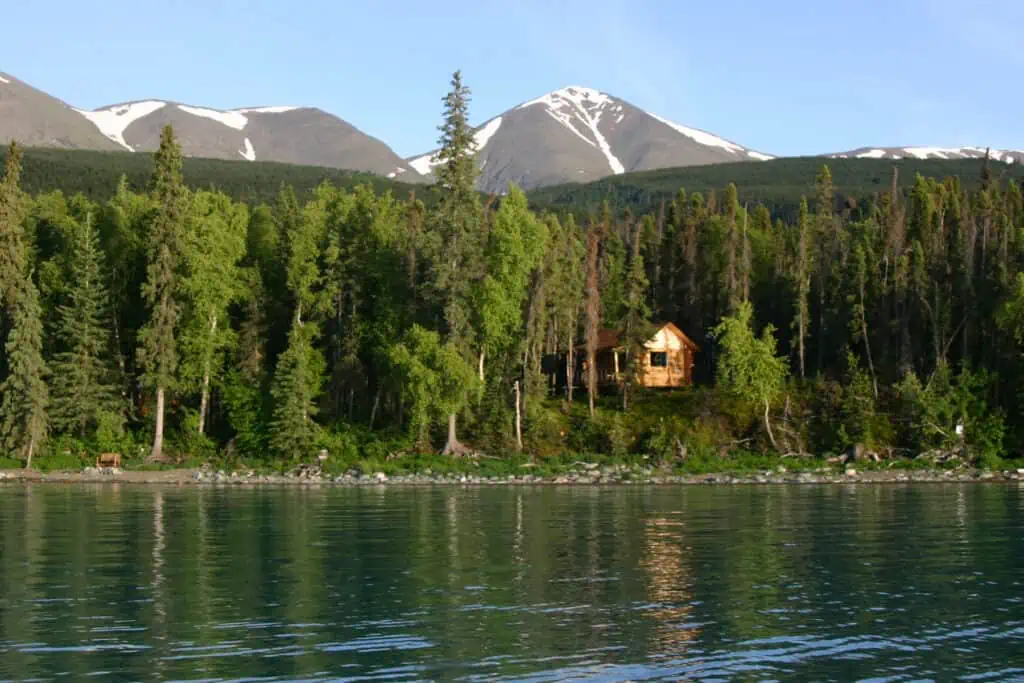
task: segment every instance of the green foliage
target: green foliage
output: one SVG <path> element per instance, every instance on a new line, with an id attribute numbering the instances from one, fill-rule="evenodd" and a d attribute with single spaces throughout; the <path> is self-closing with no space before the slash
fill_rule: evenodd
<path id="1" fill-rule="evenodd" d="M 270 393 L 274 402 L 273 416 L 270 425 L 270 445 L 279 456 L 295 460 L 311 456 L 320 428 L 313 419 L 318 412 L 317 400 L 323 382 L 324 362 L 322 354 L 313 345 L 313 339 L 316 333 L 315 326 L 310 323 L 304 324 L 296 320 L 292 325 L 287 348 L 278 361 Z"/>
<path id="2" fill-rule="evenodd" d="M 266 454 L 269 446 L 268 420 L 266 418 L 265 393 L 263 388 L 258 384 L 247 381 L 240 370 L 231 370 L 227 374 L 223 385 L 222 396 L 233 435 L 234 446 L 240 451 L 249 454 Z"/>
<path id="3" fill-rule="evenodd" d="M 299 197 L 304 200 L 322 183 L 328 182 L 337 187 L 349 189 L 361 185 L 369 185 L 378 193 L 392 191 L 398 196 L 406 196 L 414 189 L 420 198 L 432 204 L 434 195 L 424 185 L 405 183 L 366 173 L 318 166 L 306 166 L 270 161 L 235 161 L 194 157 L 183 159 L 183 172 L 188 187 L 194 191 L 216 187 L 236 200 L 253 206 L 274 201 L 282 185 L 294 186 Z M 146 188 L 153 174 L 154 154 L 145 152 L 106 152 L 49 148 L 27 148 L 23 155 L 22 185 L 27 192 L 37 195 L 59 189 L 69 196 L 81 193 L 94 201 L 106 201 L 114 192 L 123 178 L 128 190 L 140 191 Z"/>
<path id="4" fill-rule="evenodd" d="M 45 389 L 54 396 L 54 433 L 45 452 L 79 434 L 73 448 L 122 452 L 134 467 L 163 466 L 144 462 L 137 443 L 152 436 L 155 456 L 163 439 L 153 393 L 166 403 L 168 440 L 179 463 L 252 463 L 284 469 L 327 449 L 330 470 L 356 466 L 394 471 L 430 465 L 452 472 L 563 473 L 577 458 L 633 466 L 656 463 L 689 471 L 771 466 L 766 440 L 785 454 L 835 454 L 859 442 L 880 452 L 912 454 L 959 445 L 945 436 L 963 421 L 968 451 L 989 466 L 1024 447 L 1024 431 L 1000 416 L 1023 414 L 1024 344 L 1024 206 L 1013 166 L 988 168 L 982 191 L 977 162 L 846 160 L 797 159 L 626 174 L 592 184 L 483 198 L 473 188 L 476 173 L 468 91 L 457 73 L 446 97 L 437 183 L 404 200 L 410 187 L 322 169 L 184 159 L 169 129 L 156 156 L 30 150 L 22 173 L 16 146 L 9 155 L 0 189 L 0 368 L 1 408 L 20 454 L 45 436 Z M 613 327 L 638 361 L 651 319 L 673 321 L 700 345 L 693 370 L 696 386 L 661 392 L 641 388 L 630 370 L 623 392 L 578 403 L 584 340 Z M 446 453 L 487 452 L 479 465 L 430 453 L 447 425 Z M 531 211 L 550 199 L 563 214 Z M 789 382 L 789 357 L 801 379 Z"/>
<path id="5" fill-rule="evenodd" d="M 844 447 L 860 443 L 871 450 L 875 450 L 887 445 L 891 445 L 894 437 L 889 418 L 879 413 L 877 400 L 874 394 L 872 379 L 866 370 L 861 367 L 856 356 L 849 352 L 847 357 L 848 373 L 847 383 L 843 391 L 842 415 L 841 423 L 845 437 Z"/>
<path id="6" fill-rule="evenodd" d="M 120 453 L 124 458 L 128 458 L 138 451 L 138 446 L 131 432 L 125 429 L 124 416 L 118 412 L 104 411 L 96 416 L 95 436 L 94 438 L 96 451 L 101 453 L 106 452 Z"/>
<path id="7" fill-rule="evenodd" d="M 26 465 L 31 466 L 33 455 L 47 438 L 49 431 L 49 390 L 46 382 L 49 372 L 42 355 L 43 330 L 37 289 L 29 276 L 25 276 L 15 305 L 12 328 L 6 343 L 8 374 L 0 386 L 0 438 L 5 449 L 26 459 Z"/>
<path id="8" fill-rule="evenodd" d="M 989 458 L 1002 455 L 1005 426 L 1001 411 L 992 409 L 987 398 L 994 380 L 986 371 L 973 371 L 965 367 L 955 375 L 947 364 L 940 364 L 924 385 L 914 373 L 908 374 L 896 387 L 903 414 L 907 421 L 908 440 L 923 450 L 936 449 L 946 451 L 965 449 L 970 456 Z M 958 424 L 962 429 L 962 436 L 957 433 Z"/>
<path id="9" fill-rule="evenodd" d="M 442 308 L 445 325 L 446 339 L 468 358 L 471 354 L 473 306 L 472 284 L 474 271 L 478 269 L 481 250 L 481 210 L 479 198 L 474 188 L 477 174 L 472 127 L 468 123 L 469 89 L 463 85 L 460 72 L 454 72 L 450 90 L 444 99 L 444 120 L 440 128 L 438 159 L 439 163 L 435 170 L 439 200 L 429 220 L 437 239 L 433 243 L 433 286 Z"/>
<path id="10" fill-rule="evenodd" d="M 490 355 L 498 355 L 513 343 L 516 331 L 522 326 L 522 310 L 531 275 L 539 265 L 547 247 L 547 227 L 529 211 L 525 195 L 513 184 L 492 221 L 484 248 L 485 273 L 477 285 L 474 308 L 478 321 L 476 326 L 480 331 L 480 346 Z"/>
<path id="11" fill-rule="evenodd" d="M 622 211 L 629 207 L 635 214 L 657 211 L 663 201 L 671 203 L 681 186 L 694 193 L 706 194 L 734 182 L 740 190 L 738 197 L 740 203 L 761 203 L 773 213 L 789 221 L 795 220 L 801 197 L 814 190 L 814 180 L 822 164 L 821 157 L 793 157 L 765 161 L 728 163 L 653 170 L 610 176 L 584 184 L 577 183 L 545 187 L 530 192 L 531 204 L 540 209 L 572 211 L 580 215 L 599 210 L 603 202 L 608 201 L 614 210 Z M 865 198 L 888 189 L 894 168 L 899 170 L 899 188 L 911 188 L 916 173 L 935 178 L 957 177 L 963 179 L 963 188 L 973 190 L 980 186 L 981 160 L 919 160 L 840 159 L 828 159 L 833 184 L 837 189 L 837 204 L 849 198 Z M 1008 179 L 1024 179 L 1024 169 L 1014 165 L 1001 170 Z"/>
<path id="12" fill-rule="evenodd" d="M 203 461 L 214 459 L 217 455 L 217 444 L 207 435 L 199 431 L 198 427 L 200 419 L 198 411 L 191 409 L 185 411 L 181 423 L 181 428 L 175 432 L 172 444 L 175 453 L 191 457 Z"/>
<path id="13" fill-rule="evenodd" d="M 70 246 L 66 304 L 58 305 L 58 332 L 61 351 L 55 355 L 53 363 L 53 422 L 56 429 L 85 437 L 98 428 L 101 422 L 109 423 L 112 417 L 123 413 L 123 407 L 115 380 L 112 355 L 111 321 L 108 312 L 109 295 L 105 285 L 105 271 L 97 234 L 93 227 L 91 215 L 75 229 Z"/>
<path id="14" fill-rule="evenodd" d="M 743 302 L 739 306 L 735 316 L 725 317 L 713 332 L 722 349 L 718 367 L 718 384 L 739 398 L 749 400 L 757 404 L 772 404 L 782 391 L 789 371 L 786 359 L 776 355 L 776 343 L 773 326 L 766 325 L 759 339 L 755 336 L 752 326 L 753 309 L 749 302 Z"/>
<path id="15" fill-rule="evenodd" d="M 238 265 L 244 255 L 248 213 L 246 206 L 233 203 L 229 197 L 221 193 L 202 191 L 193 196 L 182 236 L 182 274 L 179 285 L 185 312 L 178 340 L 181 348 L 180 389 L 192 393 L 198 393 L 211 383 L 216 385 L 220 379 L 225 359 L 236 339 L 228 318 L 228 306 L 244 297 L 243 282 Z"/>
<path id="16" fill-rule="evenodd" d="M 160 149 L 157 153 L 153 185 L 154 208 L 149 220 L 149 240 L 147 246 L 147 273 L 143 293 L 150 317 L 138 336 L 142 344 L 139 350 L 139 360 L 144 369 L 143 379 L 147 386 L 157 389 L 168 389 L 174 385 L 178 360 L 178 351 L 175 337 L 181 307 L 176 299 L 182 235 L 188 198 L 182 179 L 181 150 L 169 125 L 162 133 Z"/>
<path id="17" fill-rule="evenodd" d="M 473 393 L 479 390 L 479 384 L 472 367 L 468 364 L 451 342 L 441 343 L 439 333 L 414 325 L 399 342 L 390 349 L 388 356 L 389 362 L 409 412 L 409 433 L 425 446 L 431 425 L 461 410 Z"/>
<path id="18" fill-rule="evenodd" d="M 12 313 L 16 304 L 22 280 L 27 268 L 27 255 L 22 222 L 24 213 L 24 196 L 19 186 L 21 173 L 21 151 L 17 144 L 12 141 L 6 154 L 2 178 L 0 178 L 0 310 L 6 309 L 6 313 Z"/>

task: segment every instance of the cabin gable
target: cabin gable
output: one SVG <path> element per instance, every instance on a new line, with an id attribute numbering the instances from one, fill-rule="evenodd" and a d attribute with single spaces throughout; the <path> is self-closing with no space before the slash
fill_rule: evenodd
<path id="1" fill-rule="evenodd" d="M 673 388 L 691 385 L 694 356 L 701 349 L 678 327 L 670 322 L 654 325 L 654 335 L 644 344 L 645 352 L 639 360 L 638 384 L 652 388 Z M 621 333 L 613 329 L 601 329 L 598 335 L 595 362 L 599 386 L 618 386 L 625 381 L 624 373 L 627 366 L 626 349 L 621 340 Z M 579 345 L 574 356 L 575 378 L 583 382 L 586 376 L 586 345 Z M 565 363 L 568 359 L 563 356 L 557 365 L 560 369 L 560 376 L 552 377 L 554 387 L 561 386 L 565 376 Z"/>

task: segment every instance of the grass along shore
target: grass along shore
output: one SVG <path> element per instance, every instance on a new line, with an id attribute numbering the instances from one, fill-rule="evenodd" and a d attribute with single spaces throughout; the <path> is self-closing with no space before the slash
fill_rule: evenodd
<path id="1" fill-rule="evenodd" d="M 678 463 L 653 465 L 640 458 L 624 461 L 611 458 L 550 458 L 542 461 L 519 457 L 506 459 L 412 455 L 380 460 L 369 458 L 352 465 L 326 460 L 313 464 L 246 462 L 240 458 L 234 462 L 206 463 L 187 462 L 177 466 L 152 466 L 128 463 L 126 468 L 98 468 L 89 464 L 60 467 L 52 460 L 42 459 L 43 469 L 0 469 L 0 481 L 7 482 L 189 484 L 396 485 L 462 485 L 541 484 L 564 485 L 645 484 L 761 484 L 949 482 L 993 482 L 1024 481 L 1024 469 L 1005 461 L 996 470 L 953 461 L 938 464 L 927 459 L 878 461 L 869 460 L 844 462 L 822 457 L 783 458 L 778 456 L 746 454 L 722 457 L 694 457 Z M 0 467 L 13 464 L 0 460 Z"/>

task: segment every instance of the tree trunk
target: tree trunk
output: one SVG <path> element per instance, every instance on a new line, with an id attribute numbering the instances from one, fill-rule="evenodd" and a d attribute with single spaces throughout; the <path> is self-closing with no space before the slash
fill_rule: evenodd
<path id="1" fill-rule="evenodd" d="M 458 441 L 456 428 L 457 424 L 457 414 L 451 413 L 448 419 L 448 435 L 446 443 L 441 453 L 443 455 L 454 455 L 458 456 L 467 454 L 470 450 Z"/>
<path id="2" fill-rule="evenodd" d="M 150 459 L 157 462 L 162 456 L 164 424 L 165 396 L 165 391 L 163 387 L 159 386 L 156 391 L 156 410 L 154 439 Z"/>
<path id="3" fill-rule="evenodd" d="M 802 311 L 799 316 L 799 336 L 798 340 L 800 373 L 801 379 L 806 379 L 805 356 L 806 319 L 806 317 Z"/>
<path id="4" fill-rule="evenodd" d="M 869 370 L 871 374 L 874 396 L 876 400 L 879 398 L 878 385 L 869 338 L 869 335 L 866 320 L 862 317 L 862 334 L 864 341 Z"/>
<path id="5" fill-rule="evenodd" d="M 515 422 L 515 430 L 517 449 L 521 452 L 523 449 L 521 422 L 521 398 L 520 383 L 518 380 L 514 382 L 516 409 Z"/>
<path id="6" fill-rule="evenodd" d="M 479 365 L 478 369 L 480 382 L 485 383 L 484 361 L 485 357 L 485 352 L 481 349 L 479 356 Z"/>
<path id="7" fill-rule="evenodd" d="M 33 436 L 30 440 L 27 451 L 26 469 L 31 469 L 32 465 L 32 461 L 34 453 L 35 443 L 35 439 Z"/>
<path id="8" fill-rule="evenodd" d="M 878 384 L 872 356 L 867 319 L 866 297 L 865 288 L 865 283 L 862 278 L 859 283 L 860 297 L 860 314 L 861 330 L 873 386 L 874 397 L 877 401 L 879 396 L 878 389 Z"/>
<path id="9" fill-rule="evenodd" d="M 374 424 L 379 407 L 381 398 L 382 388 L 378 386 L 371 411 L 369 422 L 370 429 L 372 429 Z"/>
<path id="10" fill-rule="evenodd" d="M 209 389 L 212 361 L 211 354 L 208 352 L 204 361 L 204 372 L 199 414 L 198 434 L 205 434 L 206 421 L 209 399 Z M 210 334 L 212 347 L 212 339 L 216 332 L 217 324 L 217 318 L 214 314 L 211 319 Z"/>
<path id="11" fill-rule="evenodd" d="M 567 353 L 567 365 L 566 370 L 567 392 L 567 396 L 569 404 L 573 403 L 574 391 L 575 368 L 574 366 L 575 360 L 572 342 L 572 338 L 570 335 Z"/>
<path id="12" fill-rule="evenodd" d="M 778 447 L 770 423 L 770 405 L 767 399 L 763 402 L 765 403 L 764 420 L 766 430 L 773 448 L 777 451 Z"/>

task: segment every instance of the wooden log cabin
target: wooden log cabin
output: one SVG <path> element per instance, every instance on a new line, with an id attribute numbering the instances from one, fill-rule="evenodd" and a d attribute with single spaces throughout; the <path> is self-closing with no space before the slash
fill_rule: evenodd
<path id="1" fill-rule="evenodd" d="M 640 385 L 651 388 L 677 388 L 691 385 L 695 353 L 700 352 L 700 347 L 672 322 L 655 324 L 656 332 L 645 345 L 645 352 L 641 360 Z M 618 386 L 624 382 L 627 365 L 626 350 L 619 331 L 612 329 L 604 329 L 599 332 L 596 356 L 598 386 L 606 388 Z M 579 345 L 574 351 L 575 379 L 574 384 L 586 387 L 586 345 Z M 556 388 L 564 388 L 566 380 L 565 373 L 566 358 L 562 357 L 553 369 L 555 373 L 552 383 Z"/>

